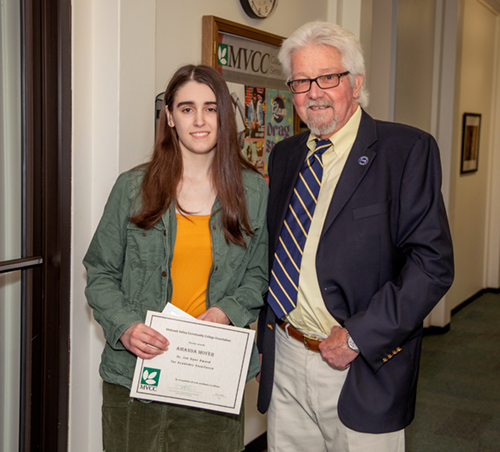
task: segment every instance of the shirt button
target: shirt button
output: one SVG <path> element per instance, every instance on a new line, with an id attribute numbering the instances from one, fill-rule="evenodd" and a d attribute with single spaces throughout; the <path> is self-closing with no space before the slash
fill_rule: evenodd
<path id="1" fill-rule="evenodd" d="M 218 266 L 216 266 L 215 269 L 216 272 L 218 270 Z"/>
<path id="2" fill-rule="evenodd" d="M 145 237 L 146 237 L 146 233 L 143 233 L 142 236 Z"/>
<path id="3" fill-rule="evenodd" d="M 162 274 L 163 277 L 166 277 L 167 276 L 167 272 L 165 271 L 163 271 Z"/>
<path id="4" fill-rule="evenodd" d="M 164 236 L 168 235 L 167 234 L 165 229 L 164 232 Z"/>
<path id="5" fill-rule="evenodd" d="M 215 224 L 213 227 L 212 225 L 212 229 L 215 230 L 216 228 Z"/>

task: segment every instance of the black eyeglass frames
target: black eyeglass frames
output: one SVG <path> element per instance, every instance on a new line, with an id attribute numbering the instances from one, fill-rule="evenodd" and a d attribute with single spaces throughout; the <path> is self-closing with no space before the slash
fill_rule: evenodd
<path id="1" fill-rule="evenodd" d="M 308 92 L 311 88 L 312 82 L 316 82 L 319 88 L 324 89 L 328 89 L 333 88 L 339 85 L 341 77 L 350 73 L 349 71 L 344 71 L 346 72 L 332 74 L 328 74 L 317 77 L 313 79 L 300 79 L 288 81 L 287 84 L 291 92 L 295 94 L 300 93 L 304 93 Z"/>

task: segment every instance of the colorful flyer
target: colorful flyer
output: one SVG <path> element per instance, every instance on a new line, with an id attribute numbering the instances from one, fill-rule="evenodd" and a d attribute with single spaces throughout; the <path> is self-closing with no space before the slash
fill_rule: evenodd
<path id="1" fill-rule="evenodd" d="M 269 154 L 276 143 L 289 137 L 294 134 L 293 127 L 293 100 L 292 95 L 289 91 L 281 90 L 267 89 L 267 96 L 266 103 L 268 106 L 266 120 L 266 153 Z M 267 158 L 266 160 L 266 169 L 267 167 Z"/>
<path id="2" fill-rule="evenodd" d="M 266 106 L 266 88 L 247 86 L 245 99 L 247 124 L 247 137 L 254 139 L 265 139 Z"/>

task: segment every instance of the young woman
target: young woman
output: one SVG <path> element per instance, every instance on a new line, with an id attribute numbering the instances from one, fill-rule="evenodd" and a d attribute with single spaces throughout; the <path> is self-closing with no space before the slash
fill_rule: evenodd
<path id="1" fill-rule="evenodd" d="M 96 320 L 101 324 L 106 340 L 99 372 L 103 380 L 103 443 L 105 452 L 142 451 L 243 451 L 243 416 L 156 402 L 147 403 L 128 397 L 137 356 L 149 359 L 168 349 L 168 338 L 143 323 L 147 310 L 162 311 L 167 302 L 202 320 L 245 327 L 257 319 L 268 284 L 266 210 L 268 191 L 265 181 L 243 157 L 238 147 L 236 125 L 229 92 L 221 75 L 213 68 L 201 66 L 183 66 L 172 77 L 164 96 L 165 107 L 160 116 L 156 141 L 151 161 L 120 176 L 111 193 L 102 218 L 84 260 L 88 276 L 86 295 Z M 253 378 L 259 371 L 258 355 L 254 349 L 247 379 Z"/>

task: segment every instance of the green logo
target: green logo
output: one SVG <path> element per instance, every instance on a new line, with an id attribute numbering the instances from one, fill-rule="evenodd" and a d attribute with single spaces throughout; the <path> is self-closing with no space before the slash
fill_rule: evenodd
<path id="1" fill-rule="evenodd" d="M 161 370 L 160 369 L 148 368 L 144 368 L 142 375 L 141 382 L 141 384 L 153 386 L 157 387 L 160 375 Z"/>
<path id="2" fill-rule="evenodd" d="M 218 46 L 218 65 L 227 66 L 228 64 L 228 45 L 226 44 L 219 43 Z"/>

